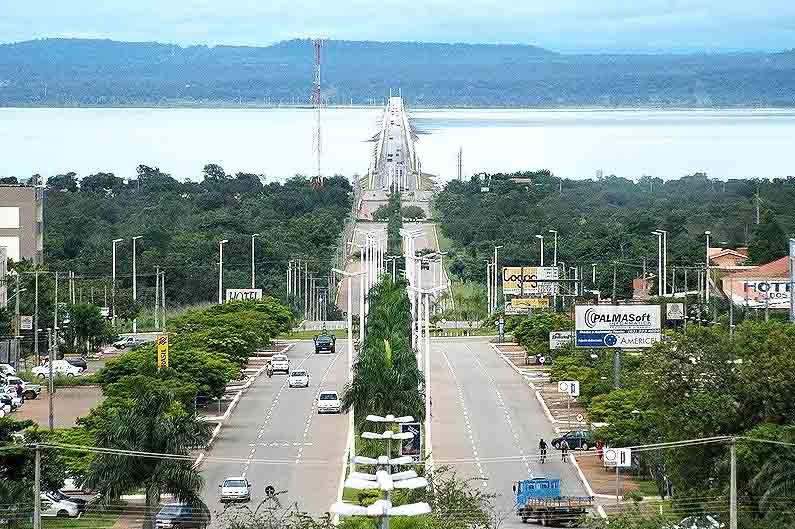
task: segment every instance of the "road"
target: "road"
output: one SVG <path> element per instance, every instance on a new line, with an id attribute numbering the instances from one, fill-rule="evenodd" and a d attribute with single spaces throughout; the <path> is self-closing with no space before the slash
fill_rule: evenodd
<path id="1" fill-rule="evenodd" d="M 308 370 L 311 378 L 310 388 L 287 388 L 287 375 L 274 374 L 272 380 L 263 374 L 249 389 L 222 428 L 201 469 L 205 480 L 205 500 L 212 513 L 223 513 L 223 507 L 218 501 L 218 486 L 226 476 L 246 476 L 253 484 L 252 509 L 264 498 L 264 488 L 271 484 L 279 491 L 286 491 L 279 499 L 284 504 L 298 503 L 301 510 L 317 515 L 325 513 L 337 497 L 344 460 L 348 430 L 347 415 L 317 415 L 315 399 L 320 390 L 335 389 L 341 392 L 347 381 L 348 371 L 347 350 L 344 340 L 339 340 L 336 355 L 315 355 L 312 342 L 298 342 L 288 353 L 292 368 L 302 367 Z"/>
<path id="2" fill-rule="evenodd" d="M 529 527 L 513 516 L 512 482 L 530 475 L 562 477 L 562 494 L 584 496 L 586 492 L 573 466 L 560 460 L 560 453 L 550 447 L 547 463 L 541 465 L 537 460 L 539 438 L 543 437 L 548 443 L 555 435 L 542 409 L 524 380 L 495 353 L 485 338 L 442 338 L 431 340 L 432 447 L 434 463 L 437 467 L 448 464 L 462 477 L 476 478 L 475 485 L 499 495 L 496 501 L 498 510 L 506 516 L 503 527 Z"/>
<path id="3" fill-rule="evenodd" d="M 388 190 L 394 185 L 403 190 L 411 191 L 418 188 L 417 174 L 412 166 L 411 153 L 413 146 L 413 140 L 410 136 L 411 132 L 406 130 L 403 118 L 404 109 L 401 97 L 391 97 L 385 109 L 385 117 L 380 134 L 383 140 L 383 147 L 375 168 L 375 177 L 372 184 L 375 189 Z"/>

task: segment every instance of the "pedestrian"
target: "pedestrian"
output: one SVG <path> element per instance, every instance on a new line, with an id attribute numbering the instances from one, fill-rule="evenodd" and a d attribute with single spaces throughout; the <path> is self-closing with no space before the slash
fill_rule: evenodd
<path id="1" fill-rule="evenodd" d="M 16 392 L 17 396 L 21 399 L 21 402 L 24 402 L 24 392 L 23 387 L 21 381 L 18 381 L 16 385 Z"/>
<path id="2" fill-rule="evenodd" d="M 540 460 L 541 464 L 545 463 L 547 452 L 547 445 L 544 439 L 542 437 L 539 442 Z"/>
<path id="3" fill-rule="evenodd" d="M 561 443 L 560 444 L 561 453 L 563 462 L 566 462 L 567 457 L 569 448 L 570 448 L 568 443 L 566 439 L 563 439 Z"/>
<path id="4" fill-rule="evenodd" d="M 598 439 L 596 443 L 596 447 L 598 458 L 601 462 L 603 460 L 604 444 L 604 443 L 602 439 Z"/>
<path id="5" fill-rule="evenodd" d="M 272 362 L 268 362 L 266 370 L 268 377 L 271 378 L 273 374 Z"/>

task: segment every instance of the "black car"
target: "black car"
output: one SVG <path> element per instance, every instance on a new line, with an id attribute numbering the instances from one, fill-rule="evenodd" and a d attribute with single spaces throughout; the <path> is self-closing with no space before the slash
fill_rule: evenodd
<path id="1" fill-rule="evenodd" d="M 210 513 L 206 506 L 200 504 L 172 503 L 163 506 L 156 516 L 155 521 L 155 525 L 156 529 L 204 529 L 209 525 L 210 519 Z"/>
<path id="2" fill-rule="evenodd" d="M 63 359 L 67 361 L 70 364 L 81 369 L 86 370 L 88 366 L 84 358 L 77 356 L 70 357 L 64 357 Z"/>
<path id="3" fill-rule="evenodd" d="M 47 497 L 54 501 L 59 502 L 63 501 L 72 503 L 76 505 L 79 512 L 82 513 L 86 511 L 87 503 L 85 499 L 69 496 L 58 490 L 46 493 Z"/>
<path id="4" fill-rule="evenodd" d="M 323 352 L 334 353 L 336 352 L 336 338 L 331 335 L 319 335 L 314 338 L 315 348 L 315 353 L 319 353 Z"/>
<path id="5" fill-rule="evenodd" d="M 577 431 L 572 431 L 568 432 L 562 436 L 555 438 L 550 442 L 555 449 L 560 449 L 561 442 L 565 439 L 569 445 L 569 449 L 574 450 L 578 449 L 587 450 L 595 445 L 593 434 L 589 431 L 585 430 L 581 430 Z"/>

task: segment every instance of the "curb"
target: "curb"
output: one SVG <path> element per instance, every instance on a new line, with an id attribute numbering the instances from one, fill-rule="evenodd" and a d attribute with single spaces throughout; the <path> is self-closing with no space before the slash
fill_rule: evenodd
<path id="1" fill-rule="evenodd" d="M 575 469 L 589 496 L 597 497 L 594 492 L 590 484 L 573 455 L 570 452 L 569 458 Z M 557 422 L 552 415 L 542 396 L 533 383 L 527 382 L 528 386 L 534 390 L 537 399 L 549 421 L 554 426 Z M 491 343 L 491 346 L 498 355 L 524 380 L 524 376 L 515 364 L 509 360 L 504 354 L 499 351 L 496 344 Z M 598 505 L 596 509 L 600 517 L 606 520 L 607 516 L 602 506 Z M 555 431 L 559 433 L 558 428 L 555 426 Z"/>

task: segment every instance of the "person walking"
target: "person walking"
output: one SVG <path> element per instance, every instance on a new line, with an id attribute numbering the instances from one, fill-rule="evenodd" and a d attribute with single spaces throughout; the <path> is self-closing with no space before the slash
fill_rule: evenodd
<path id="1" fill-rule="evenodd" d="M 16 394 L 24 404 L 24 390 L 21 382 L 19 380 L 16 385 Z"/>
<path id="2" fill-rule="evenodd" d="M 541 464 L 545 463 L 547 452 L 547 444 L 543 438 L 541 438 L 539 442 L 539 447 L 540 457 L 539 461 Z"/>
<path id="3" fill-rule="evenodd" d="M 566 439 L 563 439 L 561 443 L 560 444 L 561 453 L 563 462 L 566 462 L 569 448 L 570 448 L 568 443 Z"/>
<path id="4" fill-rule="evenodd" d="M 267 374 L 269 378 L 272 378 L 273 372 L 272 362 L 268 362 L 266 370 Z"/>

